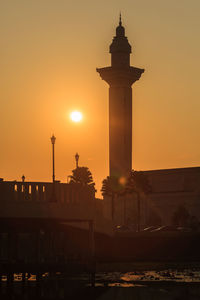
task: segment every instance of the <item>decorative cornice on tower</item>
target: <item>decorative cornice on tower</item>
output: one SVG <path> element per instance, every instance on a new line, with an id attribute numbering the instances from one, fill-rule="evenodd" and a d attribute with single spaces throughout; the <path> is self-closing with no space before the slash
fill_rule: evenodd
<path id="1" fill-rule="evenodd" d="M 136 81 L 140 79 L 141 76 L 144 71 L 144 69 L 140 69 L 135 67 L 131 67 L 122 69 L 118 69 L 111 67 L 106 67 L 104 68 L 98 68 L 96 69 L 97 71 L 100 75 L 102 79 L 102 80 L 106 81 L 109 85 L 115 87 L 113 86 L 129 87 Z"/>

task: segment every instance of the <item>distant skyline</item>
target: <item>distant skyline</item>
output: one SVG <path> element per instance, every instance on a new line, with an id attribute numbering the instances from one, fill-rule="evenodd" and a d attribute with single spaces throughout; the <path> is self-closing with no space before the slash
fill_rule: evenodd
<path id="1" fill-rule="evenodd" d="M 75 167 L 74 155 L 77 151 L 80 156 L 79 165 L 88 167 L 92 173 L 100 197 L 101 182 L 108 174 L 108 86 L 101 80 L 96 72 L 96 67 L 103 67 L 110 64 L 109 46 L 115 33 L 120 10 L 128 39 L 132 47 L 131 64 L 146 70 L 139 82 L 133 86 L 133 169 L 140 170 L 200 166 L 200 117 L 199 60 L 200 46 L 200 0 L 175 0 L 162 1 L 158 0 L 124 1 L 113 0 L 105 1 L 28 0 L 9 1 L 3 0 L 0 3 L 0 63 L 1 67 L 0 76 L 1 127 L 0 176 L 7 180 L 21 180 L 21 175 L 25 175 L 27 181 L 51 181 L 52 175 L 50 136 L 54 133 L 56 137 L 55 153 L 56 159 L 56 179 L 66 182 L 68 176 Z M 83 113 L 83 120 L 79 123 L 73 123 L 69 115 L 74 109 Z"/>

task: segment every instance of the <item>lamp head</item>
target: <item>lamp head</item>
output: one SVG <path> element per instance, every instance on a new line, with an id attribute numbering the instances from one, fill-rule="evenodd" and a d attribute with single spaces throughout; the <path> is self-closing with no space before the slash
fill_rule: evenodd
<path id="1" fill-rule="evenodd" d="M 51 143 L 54 144 L 55 144 L 56 138 L 53 134 L 52 137 L 49 139 L 51 139 Z"/>
<path id="2" fill-rule="evenodd" d="M 78 162 L 79 158 L 79 154 L 77 153 L 76 152 L 75 157 L 76 162 Z"/>

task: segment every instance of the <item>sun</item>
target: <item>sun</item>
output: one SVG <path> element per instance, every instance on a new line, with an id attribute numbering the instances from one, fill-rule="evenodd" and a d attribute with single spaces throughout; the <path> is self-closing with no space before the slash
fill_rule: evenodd
<path id="1" fill-rule="evenodd" d="M 81 112 L 77 111 L 73 111 L 72 113 L 71 111 L 70 117 L 73 122 L 80 122 L 81 121 L 83 117 Z"/>

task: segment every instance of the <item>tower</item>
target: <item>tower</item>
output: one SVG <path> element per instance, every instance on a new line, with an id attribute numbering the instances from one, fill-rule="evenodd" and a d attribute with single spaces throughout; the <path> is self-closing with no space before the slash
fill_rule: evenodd
<path id="1" fill-rule="evenodd" d="M 132 168 L 132 84 L 136 81 L 140 79 L 141 75 L 144 71 L 144 69 L 140 69 L 132 66 L 130 66 L 130 59 L 131 47 L 125 34 L 125 30 L 121 21 L 121 13 L 120 15 L 119 24 L 116 29 L 116 34 L 110 46 L 111 60 L 111 66 L 102 68 L 97 68 L 97 72 L 100 74 L 101 78 L 109 84 L 109 168 L 110 176 L 120 178 L 128 175 Z"/>

